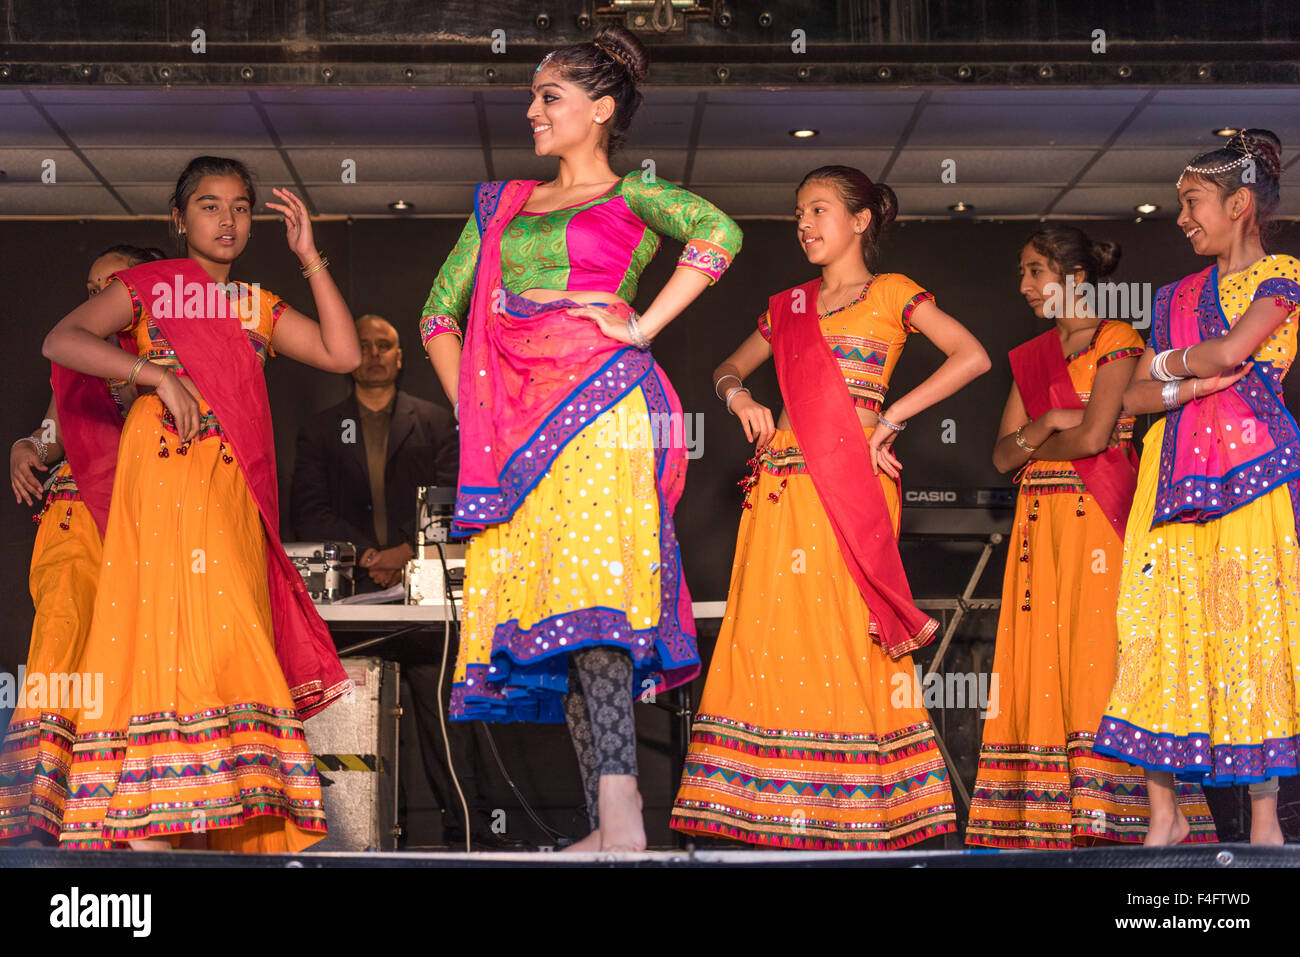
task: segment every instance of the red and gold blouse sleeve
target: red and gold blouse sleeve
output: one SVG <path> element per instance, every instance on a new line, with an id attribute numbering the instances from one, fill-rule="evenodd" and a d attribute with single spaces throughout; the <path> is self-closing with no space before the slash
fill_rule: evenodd
<path id="1" fill-rule="evenodd" d="M 923 302 L 936 300 L 934 295 L 906 276 L 899 274 L 889 274 L 888 295 L 886 301 L 890 303 L 892 314 L 899 322 L 905 333 L 910 334 L 915 331 L 911 323 L 912 312 Z"/>
<path id="2" fill-rule="evenodd" d="M 1138 357 L 1143 354 L 1145 346 L 1140 334 L 1127 322 L 1116 320 L 1106 321 L 1098 336 L 1096 348 L 1097 352 L 1096 367 L 1099 368 L 1113 360 Z"/>
<path id="3" fill-rule="evenodd" d="M 757 328 L 764 339 L 770 343 L 771 339 L 771 333 L 770 310 L 765 310 L 759 317 L 757 321 Z"/>

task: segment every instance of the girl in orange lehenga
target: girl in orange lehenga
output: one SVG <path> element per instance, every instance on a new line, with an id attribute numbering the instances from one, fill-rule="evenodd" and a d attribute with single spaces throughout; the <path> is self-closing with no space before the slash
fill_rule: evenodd
<path id="1" fill-rule="evenodd" d="M 1055 327 L 1011 352 L 1014 383 L 1003 414 L 993 461 L 1003 473 L 1024 465 L 1004 583 L 993 673 L 998 699 L 987 718 L 966 838 L 968 844 L 1008 848 L 1063 848 L 1100 841 L 1139 842 L 1146 834 L 1149 808 L 1141 769 L 1093 753 L 1095 730 L 1114 681 L 1117 642 L 1115 610 L 1124 530 L 1136 480 L 1136 460 L 1132 450 L 1133 417 L 1121 414 L 1123 391 L 1144 348 L 1140 336 L 1126 323 L 1094 317 L 1082 292 L 1112 271 L 1120 253 L 1113 243 L 1093 243 L 1077 228 L 1054 224 L 1038 230 L 1020 252 L 1021 291 L 1038 317 L 1055 317 Z M 1216 832 L 1199 786 L 1182 785 L 1177 797 L 1192 825 L 1191 840 L 1213 840 Z M 1065 300 L 1061 286 L 1068 271 L 1076 284 Z"/>
<path id="2" fill-rule="evenodd" d="M 46 676 L 69 673 L 79 662 L 91 616 L 102 553 L 102 536 L 81 499 L 69 466 L 64 462 L 49 480 L 47 492 L 34 472 L 47 470 L 51 456 L 57 464 L 64 451 L 58 435 L 57 410 L 51 398 L 41 429 L 13 443 L 10 459 L 11 484 L 17 501 L 33 505 L 45 491 L 44 506 L 35 518 L 38 528 L 29 571 L 29 586 L 35 608 L 30 646 L 24 676 L 42 676 L 31 687 L 33 700 L 13 713 L 0 757 L 0 841 L 18 840 L 27 845 L 52 841 L 58 823 L 49 821 L 41 801 L 33 801 L 32 777 L 39 748 L 41 710 L 47 694 Z M 166 257 L 160 250 L 118 244 L 104 251 L 93 262 L 87 277 L 88 296 L 98 295 L 115 271 Z M 135 395 L 121 383 L 113 383 L 113 393 L 124 415 Z"/>
<path id="3" fill-rule="evenodd" d="M 172 220 L 188 246 L 189 258 L 144 264 L 116 274 L 103 292 L 65 317 L 46 339 L 44 351 L 52 361 L 63 438 L 84 499 L 104 532 L 104 553 L 91 627 L 77 672 L 103 678 L 102 700 L 49 710 L 34 788 L 59 826 L 61 846 L 79 848 L 172 846 L 176 842 L 225 850 L 300 851 L 326 833 L 318 781 L 301 722 L 349 686 L 329 637 L 279 542 L 273 443 L 261 367 L 273 341 L 277 351 L 328 371 L 347 372 L 359 363 L 359 346 L 351 317 L 315 248 L 306 208 L 290 192 L 277 190 L 290 247 L 304 263 L 322 320 L 320 326 L 267 292 L 225 280 L 247 241 L 255 197 L 250 176 L 238 161 L 199 156 L 183 172 L 173 198 Z M 122 378 L 154 391 L 135 400 L 124 426 L 107 419 L 101 378 Z M 115 472 L 95 457 L 112 428 L 121 430 Z M 129 333 L 139 358 L 103 340 L 115 332 Z M 111 504 L 106 503 L 105 474 L 113 480 Z"/>
<path id="4" fill-rule="evenodd" d="M 932 640 L 937 624 L 914 606 L 897 550 L 900 465 L 890 445 L 906 419 L 952 394 L 988 368 L 988 356 L 967 330 L 936 306 L 931 295 L 902 274 L 872 275 L 867 265 L 879 232 L 897 212 L 893 191 L 849 167 L 829 166 L 808 173 L 797 193 L 797 236 L 808 260 L 822 269 L 821 278 L 773 297 L 757 331 L 715 371 L 715 385 L 759 447 L 742 517 L 726 612 L 695 725 L 671 823 L 676 830 L 786 848 L 868 850 L 900 848 L 956 829 L 948 774 L 924 708 L 896 693 L 914 682 L 910 652 Z M 949 356 L 930 378 L 882 412 L 884 392 L 907 337 L 916 328 Z M 774 358 L 785 410 L 775 430 L 770 411 L 751 398 L 740 382 L 769 357 Z"/>

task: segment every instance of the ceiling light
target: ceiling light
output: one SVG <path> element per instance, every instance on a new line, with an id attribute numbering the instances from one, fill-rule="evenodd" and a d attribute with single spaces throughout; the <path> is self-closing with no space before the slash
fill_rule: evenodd
<path id="1" fill-rule="evenodd" d="M 808 138 L 813 137 L 819 134 L 819 130 L 809 129 L 797 129 L 789 131 L 789 135 L 790 135 L 796 138 Z"/>
<path id="2" fill-rule="evenodd" d="M 1237 135 L 1241 130 L 1237 128 L 1225 127 L 1212 130 L 1213 135 L 1221 137 L 1229 137 Z"/>
<path id="3" fill-rule="evenodd" d="M 1146 215 L 1150 214 L 1156 211 L 1160 207 L 1156 204 L 1148 203 L 1142 203 L 1135 206 L 1135 211 L 1141 214 Z"/>
<path id="4" fill-rule="evenodd" d="M 958 213 L 966 213 L 974 210 L 974 206 L 963 201 L 958 202 L 947 207 L 951 212 Z"/>
<path id="5" fill-rule="evenodd" d="M 388 204 L 389 208 L 395 211 L 399 211 L 403 212 L 408 211 L 414 208 L 413 204 L 407 202 L 407 201 L 400 199 L 392 203 Z"/>

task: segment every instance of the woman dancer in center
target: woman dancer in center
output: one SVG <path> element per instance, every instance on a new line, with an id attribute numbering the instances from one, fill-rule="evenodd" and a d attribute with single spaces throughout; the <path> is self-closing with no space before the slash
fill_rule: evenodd
<path id="1" fill-rule="evenodd" d="M 1020 252 L 1020 290 L 1037 317 L 1055 319 L 1052 328 L 1012 351 L 1013 386 L 1005 406 L 993 459 L 1000 471 L 1020 470 L 1020 489 L 1005 576 L 993 672 L 999 705 L 987 717 L 966 837 L 968 844 L 996 847 L 1058 849 L 1105 841 L 1138 842 L 1144 838 L 1149 813 L 1141 769 L 1093 754 L 1094 732 L 1114 680 L 1117 642 L 1115 609 L 1124 531 L 1135 485 L 1137 459 L 1132 450 L 1133 416 L 1121 413 L 1122 395 L 1143 348 L 1142 339 L 1128 322 L 1097 318 L 1084 293 L 1113 271 L 1121 252 L 1114 243 L 1091 241 L 1079 228 L 1051 224 L 1036 231 Z M 1196 842 L 1214 839 L 1214 827 L 1199 786 L 1183 784 L 1178 793 Z"/>
<path id="2" fill-rule="evenodd" d="M 822 268 L 822 277 L 773 296 L 754 333 L 714 373 L 715 390 L 758 446 L 749 480 L 725 615 L 693 733 L 671 824 L 680 831 L 787 848 L 863 850 L 897 849 L 956 829 L 948 774 L 915 683 L 910 652 L 930 642 L 938 624 L 915 607 L 897 549 L 901 465 L 891 449 L 909 418 L 952 395 L 989 368 L 988 355 L 969 331 L 935 304 L 932 295 L 903 274 L 873 274 L 869 267 L 881 231 L 897 215 L 894 191 L 850 167 L 828 166 L 810 172 L 797 190 L 797 238 L 809 262 Z M 911 332 L 920 331 L 949 357 L 929 378 L 883 409 L 889 379 Z M 773 357 L 785 410 L 774 429 L 770 410 L 751 397 L 742 380 Z"/>
<path id="3" fill-rule="evenodd" d="M 453 719 L 568 721 L 582 775 L 593 832 L 574 849 L 637 850 L 646 843 L 637 783 L 632 695 L 689 682 L 699 671 L 691 609 L 670 514 L 682 491 L 685 463 L 676 393 L 648 353 L 650 341 L 725 270 L 740 248 L 741 232 L 719 209 L 683 189 L 638 171 L 618 178 L 608 164 L 641 98 L 636 86 L 646 70 L 646 51 L 628 31 L 607 27 L 591 41 L 549 53 L 537 70 L 528 114 L 538 155 L 560 158 L 556 180 L 479 184 L 473 216 L 432 287 L 421 324 L 422 337 L 447 396 L 458 404 L 462 453 L 453 531 L 472 536 L 468 549 L 464 618 L 451 705 Z M 630 308 L 640 274 L 658 247 L 660 232 L 686 243 L 675 273 L 641 317 Z M 674 422 L 669 442 L 650 441 L 650 414 Z M 458 321 L 467 315 L 462 353 Z"/>
<path id="4" fill-rule="evenodd" d="M 1193 158 L 1178 177 L 1179 226 L 1198 255 L 1213 257 L 1214 265 L 1156 292 L 1151 339 L 1123 399 L 1135 413 L 1164 411 L 1145 437 L 1132 513 L 1127 528 L 1118 604 L 1120 649 L 1116 680 L 1096 736 L 1095 750 L 1145 768 L 1151 812 L 1146 845 L 1174 845 L 1186 837 L 1190 823 L 1175 800 L 1175 780 L 1250 787 L 1252 844 L 1283 844 L 1277 809 L 1278 777 L 1300 774 L 1300 464 L 1300 427 L 1284 403 L 1282 382 L 1295 358 L 1300 310 L 1300 263 L 1292 256 L 1265 254 L 1261 236 L 1280 200 L 1281 145 L 1273 132 L 1247 129 L 1219 149 Z"/>

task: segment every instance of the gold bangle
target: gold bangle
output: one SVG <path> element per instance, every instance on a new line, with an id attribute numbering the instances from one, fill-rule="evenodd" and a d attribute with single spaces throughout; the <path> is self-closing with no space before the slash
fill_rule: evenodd
<path id="1" fill-rule="evenodd" d="M 300 266 L 300 271 L 306 279 L 318 266 L 325 258 L 323 253 L 318 252 L 317 257 L 307 263 L 307 264 Z"/>
<path id="2" fill-rule="evenodd" d="M 322 257 L 319 263 L 317 264 L 311 269 L 303 273 L 303 278 L 308 279 L 313 275 L 329 266 L 329 259 Z"/>
<path id="3" fill-rule="evenodd" d="M 134 386 L 143 367 L 149 361 L 149 357 L 147 353 L 143 353 L 134 362 L 126 381 L 129 386 Z"/>
<path id="4" fill-rule="evenodd" d="M 1037 449 L 1037 446 L 1031 446 L 1023 439 L 1023 425 L 1016 430 L 1015 437 L 1016 444 L 1024 451 L 1031 454 Z"/>

